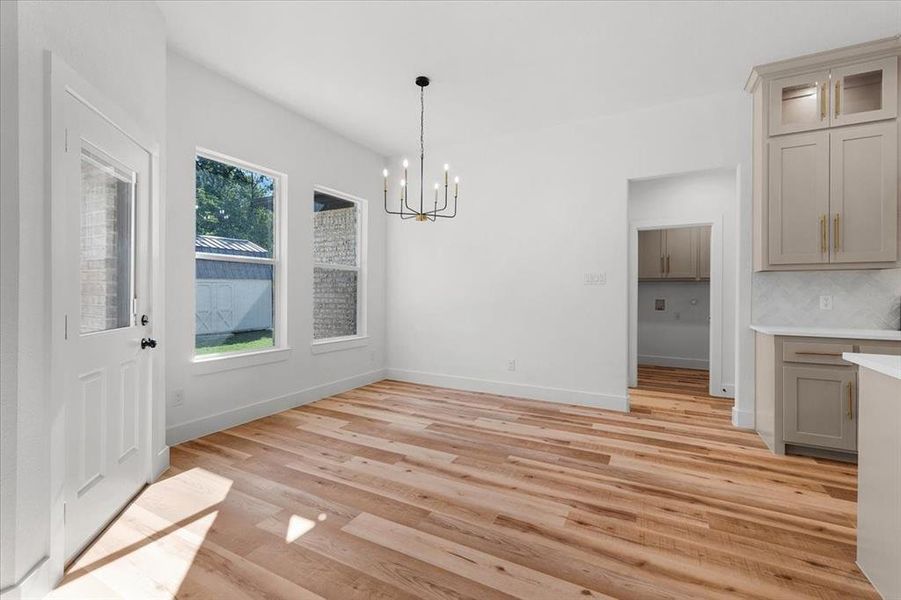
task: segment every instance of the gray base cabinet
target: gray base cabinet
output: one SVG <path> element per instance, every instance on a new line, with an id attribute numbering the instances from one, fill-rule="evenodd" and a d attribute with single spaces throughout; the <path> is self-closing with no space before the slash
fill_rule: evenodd
<path id="1" fill-rule="evenodd" d="M 769 335 L 757 332 L 756 337 L 756 429 L 769 448 L 778 454 L 805 454 L 855 462 L 858 446 L 858 371 L 857 366 L 842 359 L 842 352 L 858 352 L 901 355 L 901 342 Z"/>
<path id="2" fill-rule="evenodd" d="M 856 385 L 856 370 L 850 367 L 783 366 L 783 438 L 785 442 L 856 452 L 857 444 L 856 410 L 854 392 Z"/>

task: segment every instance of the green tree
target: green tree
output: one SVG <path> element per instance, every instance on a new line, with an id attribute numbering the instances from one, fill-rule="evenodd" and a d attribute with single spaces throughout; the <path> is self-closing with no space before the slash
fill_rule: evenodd
<path id="1" fill-rule="evenodd" d="M 199 156 L 195 161 L 196 184 L 196 230 L 198 234 L 250 240 L 271 252 L 273 233 L 273 198 L 275 183 L 273 179 L 265 175 Z"/>

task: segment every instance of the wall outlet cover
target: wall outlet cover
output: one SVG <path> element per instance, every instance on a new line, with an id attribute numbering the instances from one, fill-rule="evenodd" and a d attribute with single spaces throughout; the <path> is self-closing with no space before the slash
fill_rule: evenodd
<path id="1" fill-rule="evenodd" d="M 665 311 L 666 309 L 666 300 L 662 298 L 657 298 L 654 302 L 654 310 L 657 311 Z"/>
<path id="2" fill-rule="evenodd" d="M 821 295 L 819 300 L 820 310 L 832 310 L 833 306 L 833 296 L 829 295 Z"/>
<path id="3" fill-rule="evenodd" d="M 586 272 L 584 275 L 584 285 L 606 285 L 606 272 Z"/>
<path id="4" fill-rule="evenodd" d="M 510 371 L 516 371 L 516 361 L 515 359 L 511 359 L 507 361 L 507 370 Z"/>
<path id="5" fill-rule="evenodd" d="M 183 389 L 178 389 L 173 391 L 170 400 L 170 406 L 175 407 L 182 406 L 184 403 L 185 393 Z"/>

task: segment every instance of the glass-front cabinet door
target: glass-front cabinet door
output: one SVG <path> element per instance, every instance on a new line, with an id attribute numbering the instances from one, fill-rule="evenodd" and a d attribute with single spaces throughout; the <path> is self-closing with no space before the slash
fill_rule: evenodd
<path id="1" fill-rule="evenodd" d="M 832 126 L 845 125 L 894 118 L 897 113 L 897 56 L 832 69 L 832 81 L 831 122 Z"/>
<path id="2" fill-rule="evenodd" d="M 829 71 L 818 71 L 783 78 L 772 81 L 769 85 L 769 135 L 784 134 L 826 128 L 829 124 Z"/>

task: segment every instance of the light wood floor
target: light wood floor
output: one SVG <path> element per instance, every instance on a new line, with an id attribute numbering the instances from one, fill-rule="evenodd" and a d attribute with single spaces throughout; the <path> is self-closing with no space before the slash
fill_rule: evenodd
<path id="1" fill-rule="evenodd" d="M 632 414 L 384 381 L 171 448 L 172 468 L 162 480 L 147 488 L 70 569 L 55 597 L 192 598 L 333 598 L 343 600 L 379 598 L 530 598 L 558 600 L 565 598 L 877 598 L 874 591 L 855 566 L 856 469 L 853 465 L 770 454 L 754 433 L 733 429 L 729 421 L 730 401 L 708 397 L 699 373 L 653 368 L 640 372 L 641 389 L 631 390 Z M 668 374 L 675 376 L 674 391 L 661 391 Z"/>

